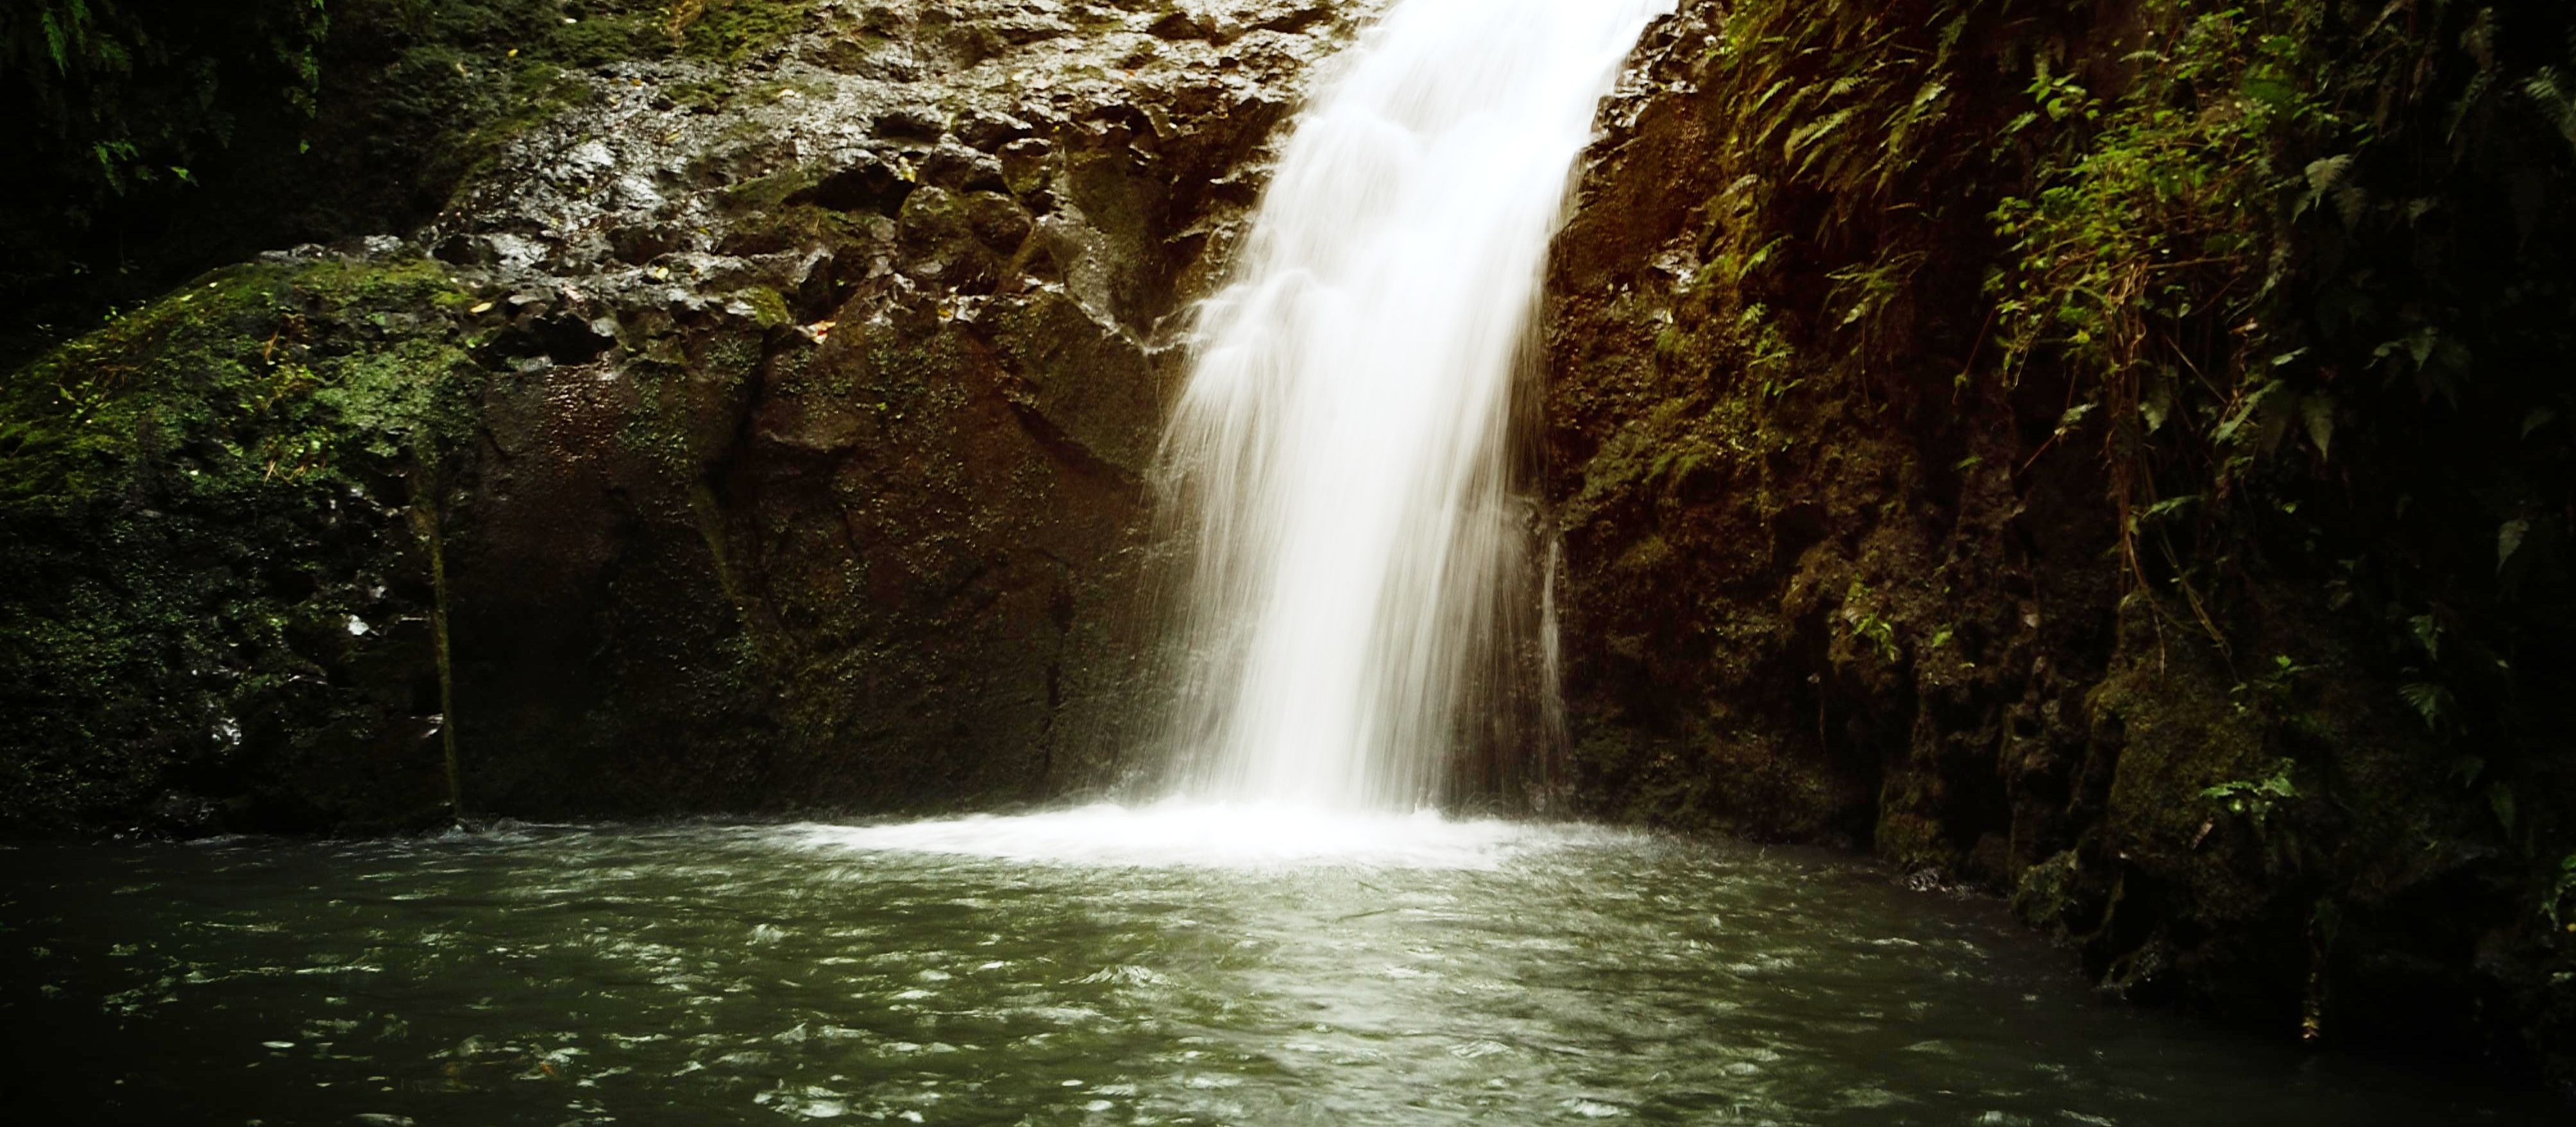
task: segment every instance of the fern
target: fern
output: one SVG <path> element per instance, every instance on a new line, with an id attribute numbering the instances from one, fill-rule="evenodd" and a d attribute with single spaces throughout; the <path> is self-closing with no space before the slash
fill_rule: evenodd
<path id="1" fill-rule="evenodd" d="M 2524 90 L 2554 127 L 2572 144 L 2576 144 L 2576 83 L 2571 83 L 2562 71 L 2554 67 L 2542 67 L 2524 83 Z"/>
<path id="2" fill-rule="evenodd" d="M 2421 717 L 2432 731 L 2440 732 L 2452 716 L 2455 705 L 2454 697 L 2446 687 L 2428 683 L 2411 683 L 2400 686 L 2399 694 Z"/>

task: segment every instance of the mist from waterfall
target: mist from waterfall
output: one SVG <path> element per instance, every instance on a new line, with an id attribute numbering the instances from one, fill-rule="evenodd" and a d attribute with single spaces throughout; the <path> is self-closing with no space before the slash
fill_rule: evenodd
<path id="1" fill-rule="evenodd" d="M 1532 504 L 1515 494 L 1509 437 L 1548 246 L 1561 218 L 1571 171 L 1639 33 L 1671 0 L 1399 0 L 1321 86 L 1293 129 L 1230 286 L 1200 310 L 1191 375 L 1165 441 L 1160 484 L 1189 561 L 1179 623 L 1183 673 L 1170 733 L 1181 793 L 1196 799 L 1348 809 L 1408 809 L 1434 802 L 1464 765 L 1527 754 L 1551 715 L 1552 658 L 1540 657 Z"/>

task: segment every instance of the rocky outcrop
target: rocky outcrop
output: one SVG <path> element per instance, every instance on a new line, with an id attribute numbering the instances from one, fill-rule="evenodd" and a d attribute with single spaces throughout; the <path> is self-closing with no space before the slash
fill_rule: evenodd
<path id="1" fill-rule="evenodd" d="M 2447 405 L 2409 380 L 2400 333 L 2477 332 L 2481 355 L 2561 348 L 2371 288 L 2422 274 L 2358 267 L 2371 254 L 2434 262 L 2426 230 L 2368 200 L 2480 199 L 2493 185 L 2404 179 L 2432 166 L 2373 154 L 2409 135 L 2410 91 L 2446 69 L 2504 65 L 2433 34 L 2363 49 L 2389 30 L 2310 15 L 2294 59 L 2259 26 L 2164 5 L 2081 5 L 2043 15 L 2005 4 L 1911 0 L 1897 4 L 1696 3 L 1657 28 L 1606 118 L 1553 264 L 1546 329 L 1548 486 L 1567 561 L 1559 593 L 1578 793 L 1596 816 L 1875 850 L 1923 882 L 1980 884 L 2083 951 L 2089 974 L 2126 996 L 2182 1002 L 2284 1034 L 2568 1062 L 2576 947 L 2567 933 L 2571 797 L 2562 708 L 2566 570 L 2497 548 L 2535 527 L 2498 502 L 2539 475 L 2564 505 L 2563 447 L 2514 421 L 2556 417 L 2555 389 L 2498 375 Z M 2515 276 L 2563 297 L 2564 265 L 2486 210 L 2444 233 Z M 2569 161 L 2537 116 L 2492 111 L 2499 144 L 2562 175 Z M 2463 721 L 2435 679 L 2478 685 L 2509 665 L 2524 686 Z M 2478 632 L 2483 659 L 2451 667 L 2411 630 Z M 2362 166 L 2383 171 L 2342 217 L 2312 207 Z M 2379 82 L 2377 134 L 2335 134 L 2333 102 L 2366 105 Z M 2249 130 L 2237 81 L 2290 109 Z M 2124 62 L 2151 48 L 2184 85 L 2158 88 Z M 2229 177 L 2259 160 L 2327 185 Z M 2097 304 L 2111 276 L 2154 280 Z"/>
<path id="2" fill-rule="evenodd" d="M 1104 784 L 1123 770 L 1112 744 L 1074 746 L 1119 700 L 1137 656 L 1130 615 L 1148 465 L 1176 368 L 1185 302 L 1211 288 L 1263 174 L 1267 146 L 1310 74 L 1368 6 L 1322 0 L 1098 3 L 718 1 L 699 18 L 728 21 L 721 50 L 662 52 L 555 71 L 521 127 L 490 146 L 433 221 L 402 235 L 286 252 L 212 276 L 11 377 L 9 562 L 40 597 L 13 604 L 5 815 L 21 830 L 143 825 L 175 830 L 396 827 L 442 816 L 441 743 L 454 737 L 467 809 L 531 816 L 987 805 Z M 516 51 L 494 43 L 459 67 L 504 66 Z M 274 516 L 274 539 L 240 523 L 249 510 Z"/>

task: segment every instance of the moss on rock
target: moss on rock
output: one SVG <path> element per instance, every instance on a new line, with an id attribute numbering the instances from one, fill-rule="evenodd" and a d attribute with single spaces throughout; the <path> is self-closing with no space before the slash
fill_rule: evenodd
<path id="1" fill-rule="evenodd" d="M 75 825 L 144 808 L 174 829 L 409 822 L 436 808 L 435 761 L 412 756 L 434 725 L 418 682 L 434 673 L 424 628 L 428 575 L 410 515 L 414 505 L 438 504 L 414 483 L 468 436 L 480 371 L 467 355 L 470 294 L 426 259 L 383 264 L 328 261 L 232 268 L 207 277 L 8 377 L 0 442 L 0 562 L 14 596 L 0 613 L 0 685 L 7 686 L 0 820 L 24 831 Z M 191 787 L 226 772 L 262 780 L 227 794 L 233 809 L 200 808 Z"/>

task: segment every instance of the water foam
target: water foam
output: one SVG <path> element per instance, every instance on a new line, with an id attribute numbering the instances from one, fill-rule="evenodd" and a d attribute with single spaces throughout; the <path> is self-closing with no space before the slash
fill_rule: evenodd
<path id="1" fill-rule="evenodd" d="M 800 825 L 788 831 L 799 844 L 819 850 L 953 855 L 1032 863 L 1154 868 L 1273 869 L 1334 866 L 1437 870 L 1491 870 L 1518 856 L 1587 843 L 1630 839 L 1630 835 L 1598 828 L 1487 820 L 1451 819 L 1429 810 L 1406 814 L 1342 811 L 1290 804 L 1217 804 L 1171 801 L 1140 807 L 1105 804 L 1016 816 L 977 815 L 950 819 L 866 826 Z"/>

